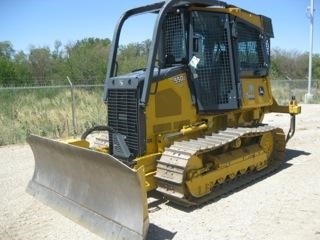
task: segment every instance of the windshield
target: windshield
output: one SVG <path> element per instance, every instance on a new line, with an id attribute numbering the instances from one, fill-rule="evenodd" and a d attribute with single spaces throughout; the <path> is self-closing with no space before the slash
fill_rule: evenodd
<path id="1" fill-rule="evenodd" d="M 117 65 L 117 75 L 121 75 L 127 73 L 141 69 L 145 69 L 146 68 L 148 56 L 151 44 L 152 37 L 155 23 L 158 14 L 152 13 L 143 13 L 145 14 L 136 15 L 131 17 L 125 21 L 121 31 L 117 53 L 116 59 Z"/>

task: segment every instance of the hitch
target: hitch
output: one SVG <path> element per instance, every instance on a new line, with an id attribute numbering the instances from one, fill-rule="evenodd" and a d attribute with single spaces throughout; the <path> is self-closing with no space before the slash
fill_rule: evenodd
<path id="1" fill-rule="evenodd" d="M 295 97 L 296 96 L 292 96 L 290 103 L 289 101 L 289 105 L 290 123 L 290 128 L 287 135 L 286 139 L 286 143 L 292 138 L 295 132 L 296 115 L 301 113 L 301 106 L 298 105 L 296 100 Z"/>

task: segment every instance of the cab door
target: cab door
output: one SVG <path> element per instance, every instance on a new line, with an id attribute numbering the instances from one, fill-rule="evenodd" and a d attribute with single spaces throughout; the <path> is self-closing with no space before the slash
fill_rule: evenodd
<path id="1" fill-rule="evenodd" d="M 224 13 L 218 13 L 206 11 L 192 11 L 191 16 L 191 28 L 190 32 L 191 42 L 190 64 L 192 75 L 192 80 L 195 90 L 197 105 L 199 112 L 214 112 L 220 110 L 225 110 L 236 109 L 239 107 L 238 100 L 238 95 L 235 70 L 234 64 L 229 19 L 228 15 Z"/>

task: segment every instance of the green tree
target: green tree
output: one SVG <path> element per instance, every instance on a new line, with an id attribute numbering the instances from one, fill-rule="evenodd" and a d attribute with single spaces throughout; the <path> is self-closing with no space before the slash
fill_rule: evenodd
<path id="1" fill-rule="evenodd" d="M 16 80 L 17 84 L 26 85 L 31 84 L 33 79 L 31 66 L 29 61 L 28 59 L 28 55 L 26 55 L 23 51 L 19 51 L 14 57 L 14 65 L 16 76 L 17 82 Z"/>
<path id="2" fill-rule="evenodd" d="M 72 79 L 75 83 L 79 82 L 92 83 L 90 84 L 99 83 L 103 83 L 106 75 L 107 58 L 109 50 L 110 43 L 109 39 L 88 38 L 66 46 L 67 56 L 68 71 Z"/>
<path id="3" fill-rule="evenodd" d="M 315 54 L 313 57 L 313 73 L 314 83 L 315 81 L 314 86 L 318 89 L 320 89 L 320 54 Z"/>
<path id="4" fill-rule="evenodd" d="M 119 47 L 119 49 L 117 59 L 119 67 L 118 73 L 120 74 L 127 73 L 133 71 L 137 69 L 145 68 L 147 64 L 147 60 L 150 46 L 151 45 L 151 41 L 150 40 L 146 40 L 141 43 L 131 43 L 127 45 L 123 45 Z"/>
<path id="5" fill-rule="evenodd" d="M 50 83 L 48 78 L 52 68 L 52 56 L 48 47 L 44 47 L 42 48 L 31 48 L 29 56 L 29 60 L 32 68 L 33 77 L 36 84 L 46 84 Z"/>
<path id="6" fill-rule="evenodd" d="M 67 57 L 66 51 L 65 51 L 61 41 L 56 40 L 54 44 L 54 49 L 51 54 L 52 56 L 52 64 L 51 68 L 50 81 L 55 84 L 66 84 L 66 77 L 70 74 L 68 70 Z"/>
<path id="7" fill-rule="evenodd" d="M 307 53 L 303 53 L 296 51 L 288 51 L 281 49 L 277 48 L 272 50 L 271 57 L 271 73 L 273 78 L 284 78 L 288 77 L 292 78 L 305 79 L 307 75 L 308 69 L 308 55 Z"/>
<path id="8" fill-rule="evenodd" d="M 13 57 L 14 53 L 15 52 L 11 43 L 12 42 L 6 41 L 2 41 L 4 42 L 0 42 L 0 57 L 8 59 L 11 59 Z"/>
<path id="9" fill-rule="evenodd" d="M 320 54 L 315 54 L 313 57 L 313 74 L 314 78 L 319 79 L 320 79 Z"/>
<path id="10" fill-rule="evenodd" d="M 16 76 L 14 64 L 8 59 L 1 57 L 0 58 L 0 85 L 5 86 L 11 85 L 15 85 L 16 80 Z"/>
<path id="11" fill-rule="evenodd" d="M 14 64 L 12 61 L 12 58 L 14 54 L 14 50 L 11 43 L 8 41 L 3 41 L 5 42 L 0 42 L 0 85 L 4 85 L 5 86 L 10 85 L 14 85 L 16 80 L 16 75 L 15 71 Z"/>

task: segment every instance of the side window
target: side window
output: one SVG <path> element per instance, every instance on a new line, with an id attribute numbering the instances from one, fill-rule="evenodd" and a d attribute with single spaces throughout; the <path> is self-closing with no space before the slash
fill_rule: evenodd
<path id="1" fill-rule="evenodd" d="M 162 30 L 162 36 L 163 48 L 162 53 L 164 61 L 165 66 L 171 66 L 175 64 L 180 64 L 186 62 L 186 33 L 183 26 L 182 15 L 178 13 L 169 13 L 166 18 Z"/>
<path id="2" fill-rule="evenodd" d="M 238 36 L 237 34 L 238 48 L 238 56 L 239 60 L 240 74 L 251 75 L 261 74 L 265 74 L 267 70 L 266 48 L 268 44 L 264 39 L 263 35 L 256 29 L 241 22 L 237 22 L 237 28 Z"/>

